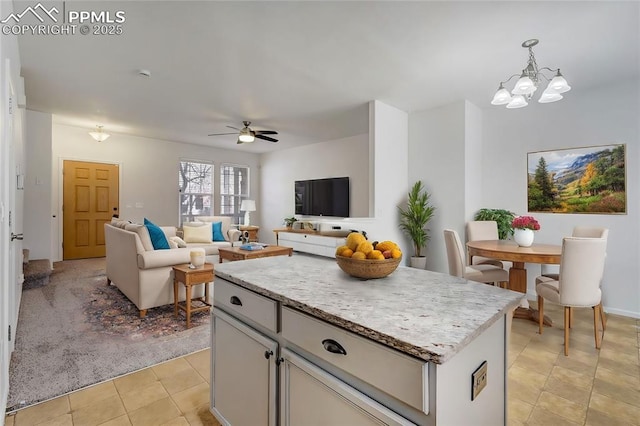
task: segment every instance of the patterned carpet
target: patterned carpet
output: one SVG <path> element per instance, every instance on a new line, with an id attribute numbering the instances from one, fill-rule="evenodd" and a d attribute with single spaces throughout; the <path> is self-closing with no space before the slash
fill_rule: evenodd
<path id="1" fill-rule="evenodd" d="M 140 318 L 136 306 L 132 303 L 114 286 L 87 287 L 86 292 L 86 301 L 82 304 L 87 323 L 91 325 L 92 331 L 123 337 L 130 340 L 139 340 L 154 337 L 168 336 L 184 330 L 186 323 L 183 311 L 179 311 L 179 317 L 174 317 L 174 305 L 168 305 L 148 310 L 146 317 Z M 204 312 L 197 312 L 191 314 L 191 327 L 209 324 L 209 315 Z M 198 306 L 198 302 L 194 302 L 193 306 Z"/>
<path id="2" fill-rule="evenodd" d="M 114 286 L 106 286 L 104 258 L 57 262 L 48 285 L 23 291 L 15 345 L 10 364 L 8 411 L 40 402 L 171 359 L 210 347 L 209 315 L 204 313 L 192 313 L 191 328 L 187 330 L 183 312 L 177 319 L 173 315 L 173 305 L 150 309 L 144 319 L 139 318 L 137 308 Z"/>

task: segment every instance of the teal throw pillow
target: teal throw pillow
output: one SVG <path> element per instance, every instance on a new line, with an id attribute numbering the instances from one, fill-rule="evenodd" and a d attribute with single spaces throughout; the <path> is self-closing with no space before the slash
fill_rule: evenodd
<path id="1" fill-rule="evenodd" d="M 212 239 L 214 242 L 217 241 L 226 241 L 222 232 L 222 222 L 213 222 L 212 225 Z"/>
<path id="2" fill-rule="evenodd" d="M 148 231 L 154 250 L 166 249 L 170 249 L 169 244 L 165 235 L 161 228 L 151 222 L 146 218 L 144 218 L 144 224 Z"/>

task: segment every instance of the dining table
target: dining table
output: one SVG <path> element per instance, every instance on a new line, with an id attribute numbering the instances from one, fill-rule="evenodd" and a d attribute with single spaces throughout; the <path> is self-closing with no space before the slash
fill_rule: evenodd
<path id="1" fill-rule="evenodd" d="M 560 264 L 562 247 L 560 245 L 536 244 L 535 243 L 528 247 L 519 246 L 516 242 L 509 240 L 483 240 L 479 241 L 468 241 L 467 248 L 471 262 L 474 256 L 483 256 L 483 257 L 512 262 L 512 265 L 509 270 L 509 278 L 508 289 L 526 294 L 527 290 L 527 271 L 525 267 L 525 263 L 548 264 Z M 539 314 L 538 310 L 530 307 L 521 307 L 517 308 L 514 314 L 515 318 L 527 319 L 538 322 Z M 552 326 L 552 320 L 545 315 L 543 321 L 545 325 Z"/>

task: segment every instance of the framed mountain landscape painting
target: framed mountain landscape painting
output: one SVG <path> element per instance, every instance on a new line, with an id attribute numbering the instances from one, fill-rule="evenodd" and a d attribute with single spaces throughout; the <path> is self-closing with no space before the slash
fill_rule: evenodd
<path id="1" fill-rule="evenodd" d="M 549 151 L 532 152 L 527 154 L 528 180 L 528 212 L 615 214 L 626 214 L 626 144 L 616 144 Z"/>

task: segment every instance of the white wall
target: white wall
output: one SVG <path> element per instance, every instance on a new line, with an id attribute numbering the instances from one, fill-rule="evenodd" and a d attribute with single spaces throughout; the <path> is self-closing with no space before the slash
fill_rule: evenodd
<path id="1" fill-rule="evenodd" d="M 294 180 L 300 180 L 348 176 L 350 180 L 350 217 L 367 217 L 369 200 L 368 190 L 369 186 L 368 134 L 364 134 L 351 137 L 262 154 L 260 160 L 260 178 L 261 194 L 255 214 L 263 225 L 259 235 L 260 240 L 267 243 L 275 244 L 275 235 L 270 230 L 283 227 L 283 219 L 294 215 Z"/>
<path id="2" fill-rule="evenodd" d="M 408 158 L 409 180 L 410 185 L 421 179 L 431 197 L 431 204 L 436 207 L 434 216 L 428 225 L 430 240 L 427 246 L 427 269 L 440 272 L 448 273 L 448 266 L 444 241 L 443 230 L 448 228 L 456 230 L 464 239 L 464 225 L 466 221 L 465 208 L 465 157 L 465 101 L 456 103 L 429 110 L 413 113 L 409 116 L 409 141 Z"/>
<path id="3" fill-rule="evenodd" d="M 44 206 L 40 207 L 59 213 L 54 226 L 57 236 L 54 242 L 58 250 L 52 254 L 54 260 L 61 260 L 62 222 L 61 218 L 62 186 L 61 168 L 63 160 L 72 160 L 102 162 L 120 164 L 120 217 L 140 223 L 146 217 L 160 225 L 178 225 L 178 166 L 181 159 L 213 161 L 214 165 L 214 213 L 219 213 L 219 168 L 222 163 L 232 163 L 242 165 L 247 165 L 251 168 L 250 197 L 260 199 L 258 155 L 249 153 L 133 136 L 109 132 L 112 136 L 104 142 L 98 143 L 88 135 L 89 129 L 53 123 L 52 139 L 52 186 L 55 191 L 52 198 L 52 207 Z M 141 203 L 142 208 L 136 208 L 136 203 Z M 255 225 L 260 225 L 259 220 L 255 220 Z"/>
<path id="4" fill-rule="evenodd" d="M 52 155 L 51 151 L 52 129 L 52 118 L 50 114 L 27 110 L 26 117 L 28 128 L 26 135 L 26 166 L 24 184 L 25 209 L 24 218 L 24 247 L 30 250 L 29 255 L 30 259 L 51 259 L 50 255 L 52 246 L 52 223 L 55 223 L 53 215 L 58 216 L 56 212 L 51 210 L 52 200 Z"/>
<path id="5" fill-rule="evenodd" d="M 409 186 L 408 180 L 409 174 L 409 126 L 409 118 L 407 113 L 377 100 L 370 102 L 370 124 L 369 145 L 370 167 L 369 171 L 370 181 L 370 214 L 373 218 L 372 222 L 366 226 L 370 240 L 390 240 L 399 244 L 403 252 L 404 263 L 409 265 L 409 258 L 413 255 L 412 246 L 408 238 L 404 236 L 399 227 L 400 217 L 397 206 L 406 205 Z"/>
<path id="6" fill-rule="evenodd" d="M 633 80 L 595 90 L 583 91 L 576 87 L 560 102 L 542 105 L 534 103 L 523 109 L 511 110 L 496 107 L 484 111 L 483 130 L 484 151 L 483 166 L 483 207 L 504 208 L 520 214 L 527 213 L 527 174 L 526 170 L 527 152 L 618 143 L 625 143 L 627 148 L 627 215 L 531 213 L 541 222 L 541 230 L 536 233 L 536 243 L 560 244 L 562 237 L 570 235 L 574 226 L 585 225 L 609 227 L 608 253 L 603 288 L 603 304 L 607 311 L 640 318 L 640 217 L 639 213 L 640 201 L 640 140 L 640 81 Z M 528 265 L 528 290 L 530 298 L 535 294 L 534 279 L 541 269 L 536 265 Z"/>
<path id="7" fill-rule="evenodd" d="M 473 220 L 476 213 L 482 207 L 482 190 L 483 174 L 482 165 L 483 151 L 482 128 L 482 112 L 477 106 L 467 101 L 465 103 L 465 155 L 464 159 L 465 163 L 465 221 Z M 464 240 L 466 234 L 460 234 L 460 237 Z"/>

